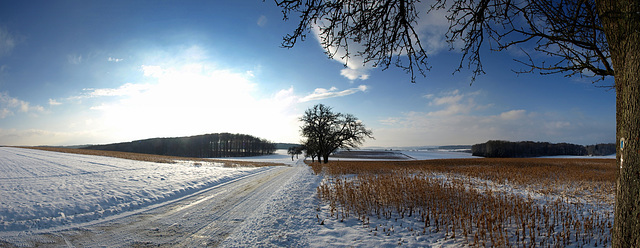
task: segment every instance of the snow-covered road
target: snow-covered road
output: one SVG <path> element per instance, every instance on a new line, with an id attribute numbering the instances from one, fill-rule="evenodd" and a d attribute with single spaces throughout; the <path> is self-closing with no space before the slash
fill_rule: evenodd
<path id="1" fill-rule="evenodd" d="M 228 172 L 225 168 L 209 166 L 170 165 L 157 172 L 156 180 L 141 177 L 156 170 L 161 164 L 148 163 L 100 157 L 57 153 L 11 148 L 0 148 L 0 169 L 4 171 L 0 177 L 0 214 L 0 225 L 6 229 L 0 232 L 0 247 L 11 246 L 94 247 L 171 246 L 188 247 L 216 246 L 225 241 L 225 246 L 239 246 L 256 243 L 244 233 L 254 232 L 253 238 L 263 239 L 274 234 L 265 232 L 257 234 L 253 229 L 259 226 L 272 227 L 272 222 L 284 223 L 278 218 L 286 216 L 270 210 L 285 203 L 287 210 L 295 196 L 289 194 L 290 190 L 303 186 L 303 191 L 296 194 L 312 196 L 315 186 L 308 167 L 300 160 L 289 163 L 293 166 L 278 166 L 259 168 L 235 168 Z M 110 194 L 131 196 L 116 203 L 98 199 L 106 190 L 106 198 L 111 198 Z M 130 176 L 146 182 L 141 185 L 128 185 Z M 87 206 L 102 209 L 107 208 L 115 210 L 111 216 Z M 44 203 L 54 210 L 44 211 L 36 205 Z M 313 181 L 303 185 L 299 180 L 305 176 Z M 87 167 L 87 163 L 98 164 L 97 160 L 102 160 L 100 167 Z M 70 219 L 70 216 L 89 216 L 84 219 L 78 218 Z M 140 196 L 141 189 L 145 191 L 148 197 Z M 193 186 L 197 180 L 205 183 Z M 115 208 L 124 204 L 130 208 Z M 94 174 L 86 168 L 100 172 Z M 164 181 L 173 182 L 166 186 Z M 63 187 L 59 185 L 76 185 Z"/>
<path id="2" fill-rule="evenodd" d="M 216 246 L 223 241 L 252 214 L 254 210 L 264 202 L 270 200 L 272 194 L 280 188 L 295 172 L 299 168 L 287 167 L 274 167 L 269 170 L 249 176 L 233 182 L 206 190 L 171 204 L 127 217 L 121 218 L 82 228 L 57 232 L 44 243 L 62 245 L 72 245 L 78 247 L 96 246 L 117 247 L 152 246 L 183 247 L 197 247 Z"/>

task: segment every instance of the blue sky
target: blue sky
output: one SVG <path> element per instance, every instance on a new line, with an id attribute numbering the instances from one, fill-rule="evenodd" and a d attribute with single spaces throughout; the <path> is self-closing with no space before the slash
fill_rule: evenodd
<path id="1" fill-rule="evenodd" d="M 282 37 L 297 25 L 295 18 L 285 23 L 279 8 L 271 1 L 245 0 L 240 1 L 0 1 L 0 145 L 64 145 L 109 143 L 156 137 L 169 137 L 221 132 L 246 133 L 278 142 L 300 142 L 298 117 L 308 108 L 320 102 L 332 107 L 335 111 L 354 114 L 373 130 L 374 140 L 367 141 L 363 146 L 412 146 L 480 143 L 492 139 L 582 143 L 583 145 L 615 141 L 615 91 L 595 87 L 588 78 L 575 77 L 567 78 L 561 75 L 515 74 L 512 70 L 524 69 L 512 58 L 523 58 L 519 52 L 483 52 L 485 72 L 471 85 L 469 70 L 453 74 L 462 54 L 448 49 L 443 37 L 447 22 L 436 15 L 421 19 L 418 29 L 429 56 L 430 71 L 413 85 L 408 74 L 397 68 L 383 70 L 359 63 L 358 57 L 351 59 L 345 68 L 344 61 L 327 59 L 314 33 L 291 49 L 280 48 Z M 599 84 L 612 84 L 612 78 Z"/>

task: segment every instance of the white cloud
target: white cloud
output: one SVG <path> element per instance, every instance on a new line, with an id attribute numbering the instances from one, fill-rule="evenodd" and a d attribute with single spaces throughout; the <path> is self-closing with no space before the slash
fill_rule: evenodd
<path id="1" fill-rule="evenodd" d="M 10 96 L 5 91 L 0 94 L 0 107 L 2 110 L 0 114 L 1 119 L 5 118 L 14 114 L 14 111 L 25 113 L 34 112 L 44 112 L 44 107 L 37 105 L 33 106 L 28 102 Z"/>
<path id="2" fill-rule="evenodd" d="M 54 99 L 49 99 L 49 105 L 52 106 L 56 106 L 61 105 L 63 104 Z"/>
<path id="3" fill-rule="evenodd" d="M 416 29 L 423 47 L 429 56 L 449 49 L 449 44 L 447 43 L 445 34 L 447 33 L 449 27 L 449 23 L 446 17 L 448 7 L 444 9 L 433 10 L 426 14 L 427 11 L 422 11 L 417 21 Z M 430 1 L 427 1 L 418 3 L 417 9 L 428 10 L 433 3 Z M 457 47 L 461 47 L 457 44 L 453 45 Z"/>
<path id="4" fill-rule="evenodd" d="M 7 108 L 2 108 L 2 110 L 0 112 L 0 119 L 3 119 L 11 115 L 13 115 L 13 112 L 11 111 Z"/>
<path id="5" fill-rule="evenodd" d="M 31 107 L 27 106 L 28 108 L 28 110 L 23 112 L 31 111 L 34 110 L 32 111 L 39 112 L 45 112 L 44 107 L 43 107 L 39 105 L 35 105 L 37 106 L 33 106 Z"/>
<path id="6" fill-rule="evenodd" d="M 281 90 L 275 94 L 274 98 L 276 99 L 280 102 L 287 106 L 292 106 L 298 103 L 300 97 L 294 94 L 294 89 L 292 85 L 290 88 L 285 90 L 286 89 Z"/>
<path id="7" fill-rule="evenodd" d="M 351 68 L 348 64 L 348 68 L 345 68 L 341 70 L 340 74 L 345 77 L 352 81 L 357 79 L 364 80 L 368 79 L 369 77 L 369 73 L 368 75 L 369 68 L 362 67 L 355 69 Z"/>
<path id="8" fill-rule="evenodd" d="M 359 92 L 363 92 L 367 90 L 367 85 L 359 85 L 361 86 L 340 91 L 335 87 L 331 87 L 330 89 L 318 88 L 315 89 L 314 92 L 304 97 L 300 98 L 300 102 L 305 102 L 315 100 L 320 100 L 329 98 L 345 96 L 353 94 Z"/>
<path id="9" fill-rule="evenodd" d="M 430 103 L 434 105 L 454 104 L 458 104 L 463 97 L 463 95 L 459 94 L 458 93 L 457 89 L 453 94 L 446 96 L 436 98 Z"/>
<path id="10" fill-rule="evenodd" d="M 429 112 L 429 115 L 436 116 L 448 116 L 462 114 L 467 114 L 474 110 L 477 110 L 481 108 L 475 101 L 475 96 L 482 93 L 479 91 L 467 93 L 462 93 L 458 90 L 453 90 L 455 91 L 441 93 L 438 97 L 432 94 L 425 96 L 426 98 L 431 100 L 429 103 L 430 106 L 443 106 L 444 108 L 440 110 L 436 111 Z"/>
<path id="11" fill-rule="evenodd" d="M 121 59 L 112 57 L 108 57 L 107 61 L 112 62 L 117 62 L 115 63 L 123 61 L 125 59 Z"/>
<path id="12" fill-rule="evenodd" d="M 141 93 L 151 88 L 152 86 L 148 84 L 137 84 L 127 83 L 115 89 L 111 88 L 94 89 L 88 88 L 82 90 L 90 92 L 85 97 L 90 97 L 113 96 L 129 96 Z"/>
<path id="13" fill-rule="evenodd" d="M 525 110 L 509 110 L 511 111 L 504 112 L 499 115 L 500 119 L 505 120 L 514 120 L 523 119 L 524 116 L 525 118 L 526 112 Z"/>
<path id="14" fill-rule="evenodd" d="M 327 53 L 334 54 L 333 59 L 341 63 L 347 67 L 343 69 L 340 72 L 341 75 L 353 81 L 358 79 L 365 80 L 369 78 L 369 72 L 373 67 L 369 65 L 365 65 L 362 57 L 358 56 L 353 56 L 345 57 L 346 53 L 343 49 L 339 49 L 339 50 L 335 47 L 329 47 Z M 319 22 L 311 27 L 312 32 L 316 38 L 319 43 L 321 43 L 320 29 L 318 25 L 323 25 Z M 350 54 L 356 54 L 358 50 L 361 50 L 358 44 L 353 43 L 349 45 Z"/>

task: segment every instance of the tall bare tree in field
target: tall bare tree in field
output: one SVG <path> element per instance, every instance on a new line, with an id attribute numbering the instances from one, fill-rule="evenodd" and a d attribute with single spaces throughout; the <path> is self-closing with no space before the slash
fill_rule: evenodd
<path id="1" fill-rule="evenodd" d="M 304 123 L 301 129 L 301 135 L 307 139 L 304 142 L 307 151 L 316 154 L 319 162 L 323 159 L 322 162 L 327 163 L 329 155 L 340 148 L 355 148 L 362 144 L 365 138 L 373 138 L 371 130 L 366 129 L 364 124 L 357 118 L 350 114 L 334 113 L 330 107 L 322 104 L 318 104 L 306 110 L 304 116 L 299 119 Z"/>
<path id="2" fill-rule="evenodd" d="M 447 34 L 448 41 L 463 44 L 460 64 L 455 70 L 467 68 L 473 71 L 473 79 L 484 72 L 480 53 L 489 44 L 492 50 L 518 49 L 521 45 L 533 45 L 533 50 L 521 50 L 529 56 L 527 60 L 519 60 L 527 69 L 521 72 L 538 71 L 543 74 L 563 73 L 567 76 L 580 75 L 594 78 L 594 82 L 610 76 L 614 76 L 616 95 L 617 140 L 620 144 L 617 150 L 617 161 L 620 167 L 620 174 L 617 187 L 613 247 L 640 247 L 640 33 L 640 1 L 634 0 L 474 0 L 434 0 L 428 7 L 419 9 L 418 0 L 274 0 L 281 7 L 285 20 L 295 15 L 299 18 L 297 28 L 284 37 L 283 47 L 292 47 L 300 40 L 304 40 L 311 29 L 316 29 L 322 45 L 330 58 L 341 56 L 345 60 L 355 56 L 376 67 L 387 68 L 392 64 L 405 70 L 411 75 L 411 81 L 415 82 L 416 74 L 424 75 L 430 68 L 416 26 L 419 18 L 439 10 L 446 10 L 449 27 Z M 532 59 L 529 53 L 541 53 L 549 56 L 544 62 Z"/>

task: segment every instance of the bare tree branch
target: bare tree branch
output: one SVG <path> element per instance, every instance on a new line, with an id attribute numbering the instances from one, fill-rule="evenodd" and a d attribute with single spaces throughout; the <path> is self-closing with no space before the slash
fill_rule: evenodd
<path id="1" fill-rule="evenodd" d="M 472 70 L 472 83 L 479 74 L 485 74 L 480 52 L 488 46 L 489 50 L 498 51 L 513 49 L 527 50 L 528 60 L 515 59 L 530 69 L 517 72 L 522 73 L 538 71 L 542 74 L 562 73 L 568 76 L 580 75 L 595 78 L 594 83 L 614 74 L 611 58 L 601 22 L 595 10 L 595 0 L 538 0 L 534 1 L 492 0 L 469 1 L 465 0 L 437 0 L 423 12 L 427 15 L 438 9 L 447 9 L 447 18 L 450 25 L 446 37 L 452 48 L 456 42 L 462 41 L 461 59 L 456 72 L 466 68 Z M 346 64 L 352 56 L 362 57 L 364 64 L 370 63 L 374 67 L 388 68 L 393 64 L 411 74 L 411 81 L 415 83 L 415 74 L 424 75 L 431 68 L 427 63 L 427 55 L 421 44 L 419 32 L 415 29 L 420 14 L 416 7 L 417 0 L 275 0 L 276 5 L 281 6 L 285 21 L 294 13 L 299 14 L 299 23 L 294 31 L 284 37 L 282 46 L 292 48 L 298 40 L 304 40 L 311 30 L 316 29 L 321 44 L 329 57 L 339 56 Z M 532 51 L 547 56 L 543 58 L 528 56 Z"/>
<path id="2" fill-rule="evenodd" d="M 339 55 L 345 62 L 352 56 L 361 57 L 364 65 L 369 63 L 374 67 L 389 68 L 392 63 L 396 66 L 411 74 L 411 82 L 415 82 L 415 77 L 417 73 L 425 76 L 425 72 L 430 69 L 426 61 L 427 55 L 421 44 L 419 36 L 414 27 L 417 23 L 418 13 L 415 7 L 416 0 L 398 0 L 376 1 L 344 0 L 317 1 L 313 0 L 276 0 L 275 3 L 282 8 L 282 12 L 286 21 L 292 13 L 299 13 L 300 22 L 294 31 L 283 38 L 282 47 L 292 48 L 298 40 L 304 40 L 306 36 L 312 29 L 316 28 L 318 37 L 329 58 Z M 402 59 L 403 54 L 408 59 Z"/>

